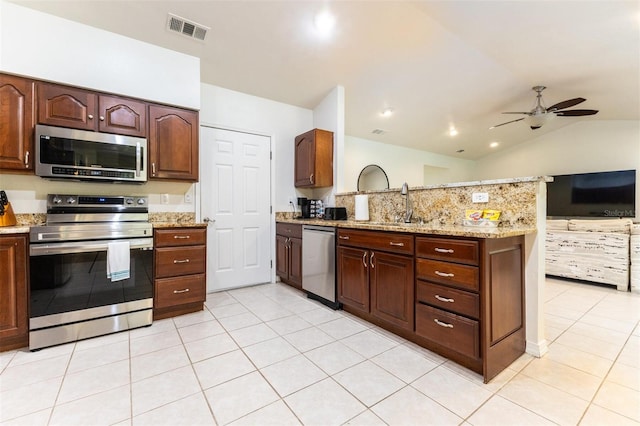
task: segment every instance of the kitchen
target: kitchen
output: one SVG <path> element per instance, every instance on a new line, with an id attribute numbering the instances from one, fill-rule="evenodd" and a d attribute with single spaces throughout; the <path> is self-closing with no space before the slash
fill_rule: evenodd
<path id="1" fill-rule="evenodd" d="M 199 108 L 201 123 L 255 131 L 273 136 L 275 141 L 274 158 L 278 165 L 273 174 L 272 195 L 275 211 L 289 211 L 288 200 L 295 192 L 291 182 L 293 171 L 291 142 L 295 136 L 313 127 L 337 130 L 344 125 L 336 111 L 340 110 L 345 94 L 343 88 L 335 88 L 315 110 L 306 109 L 258 98 L 215 86 L 199 83 L 198 68 L 191 59 L 178 54 L 153 49 L 130 40 L 125 40 L 88 28 L 78 29 L 67 23 L 78 31 L 86 31 L 87 38 L 96 44 L 103 40 L 107 45 L 118 43 L 147 55 L 170 56 L 175 68 L 167 63 L 167 71 L 172 70 L 179 74 L 189 71 L 191 78 L 180 78 L 181 85 L 175 85 L 172 75 L 167 75 L 167 84 L 161 81 L 149 82 L 145 72 L 136 79 L 130 75 L 117 81 L 105 74 L 109 64 L 103 64 L 103 56 L 116 57 L 127 54 L 121 52 L 95 53 L 95 60 L 87 65 L 87 72 L 95 81 L 84 81 L 87 77 L 74 77 L 73 81 L 67 81 L 72 72 L 50 66 L 46 54 L 25 56 L 12 53 L 10 46 L 3 51 L 2 68 L 29 75 L 39 75 L 49 80 L 65 82 L 138 97 Z M 80 193 L 87 190 L 83 184 L 61 184 L 56 182 L 38 181 L 38 189 L 33 191 L 34 177 L 11 175 L 9 183 L 14 207 L 21 212 L 44 211 L 43 201 L 47 193 L 67 192 Z M 185 202 L 185 193 L 198 193 L 193 184 L 148 182 L 143 189 L 149 193 L 150 210 L 154 211 L 197 212 L 197 196 L 193 204 Z M 348 168 L 350 174 L 356 173 L 369 162 L 363 155 L 373 156 L 372 150 L 363 149 L 358 155 L 353 155 L 356 146 L 379 147 L 377 142 L 355 140 L 336 132 L 336 177 L 338 192 L 352 190 L 355 178 L 342 173 L 341 163 L 362 159 L 363 165 Z M 571 130 L 584 141 L 593 141 L 594 147 L 604 134 L 616 134 L 623 146 L 628 146 L 631 152 L 636 152 L 637 123 L 616 122 L 598 125 L 586 124 Z M 44 20 L 50 19 L 3 2 L 2 7 L 3 31 L 12 32 L 12 22 L 27 22 L 31 19 Z M 556 146 L 554 157 L 561 161 L 563 154 L 559 149 L 571 152 L 571 147 L 559 148 L 555 142 L 565 139 L 569 130 L 540 137 L 540 145 Z M 391 180 L 391 187 L 399 188 L 406 175 L 406 170 L 397 173 L 385 165 Z M 175 93 L 161 95 L 171 98 L 161 99 L 154 89 L 154 84 L 175 89 Z M 31 44 L 26 39 L 21 48 L 37 49 L 37 43 L 43 39 L 36 31 Z M 60 57 L 56 60 L 64 64 L 73 63 L 75 54 L 69 50 L 67 58 Z M 538 175 L 537 171 L 525 172 L 521 163 L 519 173 L 508 172 L 511 176 Z M 601 149 L 589 151 L 595 161 L 602 161 Z M 121 187 L 108 187 L 104 189 L 114 195 L 121 192 Z M 626 159 L 611 160 L 611 166 L 621 168 L 618 164 Z M 162 194 L 169 194 L 169 204 L 163 204 Z M 446 160 L 458 164 L 468 164 L 464 160 Z M 198 102 L 182 100 L 189 94 Z M 246 111 L 261 111 L 257 114 L 246 115 Z M 8 175 L 2 175 L 3 186 Z M 418 154 L 414 151 L 407 150 L 407 154 Z M 2 42 L 8 41 L 9 37 L 5 35 Z M 47 75 L 42 75 L 42 70 L 47 70 Z M 161 74 L 153 78 L 163 79 Z M 238 105 L 236 110 L 230 105 Z"/>

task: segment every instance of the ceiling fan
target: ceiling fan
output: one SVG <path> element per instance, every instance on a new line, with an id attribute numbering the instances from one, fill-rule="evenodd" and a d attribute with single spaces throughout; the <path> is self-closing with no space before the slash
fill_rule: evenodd
<path id="1" fill-rule="evenodd" d="M 564 110 L 586 101 L 586 99 L 580 97 L 563 101 L 555 104 L 548 108 L 543 105 L 542 96 L 542 91 L 547 87 L 543 86 L 535 86 L 531 89 L 537 93 L 536 98 L 536 106 L 530 112 L 503 112 L 503 114 L 523 114 L 528 116 L 496 125 L 489 128 L 492 129 L 508 124 L 528 119 L 529 124 L 532 130 L 538 129 L 546 122 L 549 117 L 558 116 L 583 116 L 596 114 L 599 110 L 584 109 Z"/>

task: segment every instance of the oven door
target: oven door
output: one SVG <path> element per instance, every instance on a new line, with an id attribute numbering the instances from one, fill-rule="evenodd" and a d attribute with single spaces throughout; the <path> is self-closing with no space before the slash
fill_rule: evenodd
<path id="1" fill-rule="evenodd" d="M 107 245 L 114 240 L 36 244 L 30 244 L 30 349 L 64 343 L 57 340 L 72 341 L 151 324 L 153 301 L 153 238 L 129 239 L 130 245 L 130 278 L 113 282 L 107 278 Z"/>

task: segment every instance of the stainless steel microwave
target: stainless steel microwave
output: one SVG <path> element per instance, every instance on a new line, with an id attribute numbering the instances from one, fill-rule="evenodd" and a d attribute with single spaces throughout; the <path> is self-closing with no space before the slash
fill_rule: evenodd
<path id="1" fill-rule="evenodd" d="M 36 125 L 35 145 L 35 171 L 38 176 L 53 179 L 73 179 L 78 180 L 141 183 L 147 182 L 146 156 L 147 152 L 147 139 L 143 138 L 41 125 Z"/>

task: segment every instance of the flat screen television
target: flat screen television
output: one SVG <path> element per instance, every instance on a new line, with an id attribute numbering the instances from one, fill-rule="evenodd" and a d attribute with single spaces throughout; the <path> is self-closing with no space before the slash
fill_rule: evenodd
<path id="1" fill-rule="evenodd" d="M 547 184 L 547 217 L 635 217 L 636 187 L 636 170 L 622 170 L 617 171 L 575 174 L 553 176 L 554 181 Z"/>

